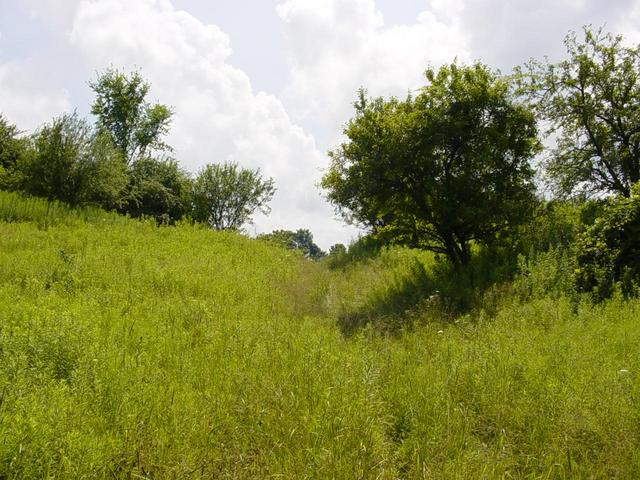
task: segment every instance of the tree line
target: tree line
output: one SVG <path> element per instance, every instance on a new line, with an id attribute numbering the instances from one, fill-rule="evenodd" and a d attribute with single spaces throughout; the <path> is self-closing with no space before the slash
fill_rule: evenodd
<path id="1" fill-rule="evenodd" d="M 458 62 L 425 71 L 426 86 L 404 98 L 371 98 L 363 88 L 354 103 L 355 115 L 344 126 L 345 141 L 329 153 L 331 163 L 321 182 L 327 198 L 347 222 L 366 229 L 371 244 L 398 244 L 432 251 L 444 256 L 453 266 L 462 267 L 470 262 L 473 249 L 514 245 L 522 235 L 522 229 L 550 198 L 599 203 L 598 218 L 583 228 L 576 283 L 579 289 L 604 291 L 621 278 L 638 279 L 640 212 L 637 185 L 640 179 L 640 47 L 625 46 L 623 37 L 585 27 L 581 38 L 574 32 L 565 37 L 566 59 L 558 63 L 533 60 L 505 75 L 480 62 L 467 65 Z M 74 113 L 60 116 L 31 135 L 24 135 L 0 116 L 0 188 L 63 201 L 71 205 L 94 204 L 135 217 L 150 216 L 165 224 L 187 217 L 216 229 L 240 229 L 256 211 L 269 212 L 268 204 L 275 192 L 273 179 L 263 178 L 259 170 L 246 170 L 233 163 L 205 165 L 193 178 L 180 168 L 165 140 L 174 112 L 167 106 L 147 102 L 149 87 L 137 71 L 128 75 L 110 68 L 90 84 L 96 96 L 91 110 L 97 121 L 92 125 Z M 316 259 L 324 256 L 307 229 L 295 232 L 282 230 L 261 236 Z M 542 174 L 551 194 L 541 199 L 535 175 Z M 330 257 L 345 256 L 345 246 L 334 245 Z M 544 148 L 542 138 L 551 137 L 553 146 Z M 542 168 L 532 167 L 538 157 Z"/>
<path id="2" fill-rule="evenodd" d="M 275 192 L 274 179 L 263 177 L 259 170 L 245 169 L 233 162 L 206 165 L 192 178 L 172 156 L 173 149 L 163 140 L 169 131 L 174 112 L 166 105 L 149 103 L 147 99 L 150 86 L 137 71 L 129 74 L 110 68 L 89 84 L 96 95 L 91 110 L 96 119 L 93 125 L 75 113 L 61 115 L 29 135 L 24 135 L 0 114 L 0 188 L 64 202 L 72 206 L 94 205 L 135 217 L 153 217 L 160 223 L 171 224 L 186 217 L 219 230 L 237 230 L 250 221 L 255 211 L 269 212 L 268 204 Z"/>

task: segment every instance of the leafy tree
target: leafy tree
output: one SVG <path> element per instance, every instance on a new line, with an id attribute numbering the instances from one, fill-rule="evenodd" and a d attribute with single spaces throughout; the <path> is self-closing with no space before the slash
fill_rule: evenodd
<path id="1" fill-rule="evenodd" d="M 150 87 L 149 83 L 145 82 L 138 72 L 133 72 L 129 76 L 114 69 L 109 69 L 97 77 L 96 81 L 89 83 L 96 94 L 96 99 L 90 111 L 97 117 L 97 127 L 110 133 L 113 142 L 122 153 L 127 165 L 155 150 L 163 151 L 170 150 L 169 146 L 162 141 L 162 137 L 168 133 L 171 119 L 173 113 L 169 107 L 161 104 L 150 104 L 145 100 Z"/>
<path id="2" fill-rule="evenodd" d="M 251 216 L 256 210 L 266 213 L 271 212 L 268 203 L 275 193 L 274 180 L 270 179 L 263 180 L 259 170 L 242 169 L 235 163 L 226 163 L 221 165 L 211 164 L 204 167 L 198 174 L 193 183 L 192 192 L 192 216 L 194 220 L 207 224 L 212 228 L 218 230 L 238 230 L 245 224 L 251 222 Z"/>
<path id="3" fill-rule="evenodd" d="M 147 216 L 153 217 L 160 223 L 172 223 L 180 219 L 188 212 L 190 183 L 189 176 L 179 167 L 177 162 L 171 159 L 156 159 L 148 157 L 142 157 L 134 162 L 130 170 L 130 177 L 126 202 L 121 211 L 135 217 Z"/>
<path id="4" fill-rule="evenodd" d="M 88 124 L 75 113 L 62 115 L 40 129 L 32 136 L 29 149 L 20 159 L 15 168 L 19 171 L 20 188 L 28 194 L 62 201 L 71 205 L 94 204 L 107 208 L 115 208 L 119 206 L 127 180 L 125 168 L 119 153 L 114 147 L 109 138 L 92 130 Z"/>
<path id="5" fill-rule="evenodd" d="M 520 89 L 538 109 L 543 119 L 550 123 L 549 133 L 557 133 L 557 143 L 546 163 L 547 172 L 558 194 L 565 195 L 580 193 L 588 194 L 619 193 L 628 197 L 632 185 L 640 179 L 640 48 L 624 46 L 622 37 L 584 27 L 584 40 L 579 41 L 574 32 L 565 38 L 568 59 L 558 63 L 532 61 L 519 70 Z"/>
<path id="6" fill-rule="evenodd" d="M 305 257 L 314 260 L 318 260 L 322 258 L 326 255 L 314 242 L 312 233 L 306 229 L 299 229 L 295 232 L 287 230 L 276 230 L 268 234 L 259 235 L 258 238 L 264 240 L 273 242 L 292 250 L 298 250 L 302 252 Z"/>
<path id="7" fill-rule="evenodd" d="M 577 249 L 577 260 L 579 268 L 576 272 L 575 279 L 576 288 L 580 292 L 593 292 L 595 300 L 601 300 L 611 295 L 615 282 L 620 282 L 625 295 L 632 294 L 640 283 L 640 182 L 631 188 L 631 194 L 629 198 L 619 195 L 609 199 L 602 215 L 578 240 Z"/>
<path id="8" fill-rule="evenodd" d="M 540 149 L 535 118 L 531 110 L 515 102 L 510 82 L 479 63 L 469 66 L 451 65 L 426 72 L 428 83 L 415 99 L 369 99 L 362 90 L 355 105 L 356 113 L 343 130 L 349 140 L 330 153 L 332 163 L 322 182 L 330 200 L 347 221 L 367 227 L 379 238 L 445 254 L 454 264 L 466 264 L 470 259 L 471 241 L 492 242 L 501 233 L 526 219 L 534 197 L 533 173 L 529 161 Z"/>
<path id="9" fill-rule="evenodd" d="M 12 188 L 12 174 L 19 159 L 24 152 L 26 145 L 25 139 L 19 137 L 20 132 L 16 126 L 11 124 L 0 114 L 0 188 Z"/>
<path id="10" fill-rule="evenodd" d="M 336 256 L 334 257 L 342 256 L 347 254 L 347 249 L 345 245 L 341 243 L 337 243 L 333 245 L 332 245 L 329 250 L 329 256 Z"/>

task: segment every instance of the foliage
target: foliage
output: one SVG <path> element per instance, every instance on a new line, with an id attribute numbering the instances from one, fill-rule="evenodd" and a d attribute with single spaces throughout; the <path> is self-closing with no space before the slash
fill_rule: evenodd
<path id="1" fill-rule="evenodd" d="M 179 166 L 177 162 L 171 159 L 156 159 L 149 157 L 143 157 L 136 160 L 130 169 L 126 202 L 122 209 L 123 212 L 135 217 L 147 216 L 155 218 L 159 223 L 173 223 L 189 212 L 189 204 L 190 178 Z"/>
<path id="2" fill-rule="evenodd" d="M 578 267 L 575 278 L 576 285 L 578 292 L 592 292 L 595 299 L 599 301 L 610 296 L 617 282 L 621 283 L 622 293 L 628 296 L 637 293 L 637 289 L 640 284 L 640 182 L 633 187 L 629 198 L 619 196 L 609 199 L 602 215 L 579 239 L 576 247 Z"/>
<path id="3" fill-rule="evenodd" d="M 12 175 L 15 168 L 26 147 L 25 140 L 19 137 L 20 132 L 16 126 L 11 124 L 0 113 L 0 188 L 12 188 Z"/>
<path id="4" fill-rule="evenodd" d="M 640 47 L 625 47 L 623 37 L 584 27 L 584 40 L 579 41 L 574 32 L 565 38 L 568 59 L 558 63 L 532 61 L 519 71 L 522 92 L 537 106 L 541 116 L 550 124 L 550 132 L 557 133 L 557 144 L 546 164 L 548 174 L 555 186 L 557 193 L 565 195 L 581 192 L 587 194 L 618 193 L 629 197 L 631 185 L 640 180 L 640 105 L 637 100 L 640 96 Z"/>
<path id="5" fill-rule="evenodd" d="M 89 125 L 75 113 L 62 115 L 40 129 L 31 137 L 30 148 L 20 158 L 15 168 L 20 190 L 32 195 L 58 200 L 73 205 L 94 204 L 109 209 L 118 207 L 127 181 L 125 167 L 119 154 L 108 138 L 101 134 L 93 132 Z"/>
<path id="6" fill-rule="evenodd" d="M 329 255 L 332 256 L 338 256 L 343 255 L 347 253 L 347 249 L 345 245 L 341 243 L 337 243 L 333 245 L 332 244 L 329 250 Z"/>
<path id="7" fill-rule="evenodd" d="M 516 254 L 520 253 L 531 257 L 540 252 L 546 252 L 552 249 L 566 250 L 572 248 L 578 235 L 581 231 L 586 220 L 583 216 L 590 215 L 590 210 L 594 207 L 592 202 L 586 203 L 573 200 L 553 200 L 549 201 L 539 201 L 529 221 L 521 226 L 514 236 L 514 250 Z"/>
<path id="8" fill-rule="evenodd" d="M 275 192 L 274 179 L 263 179 L 260 171 L 240 168 L 236 163 L 225 163 L 220 165 L 216 164 L 206 165 L 197 175 L 193 183 L 191 195 L 192 207 L 192 216 L 194 220 L 204 223 L 217 230 L 238 230 L 245 224 L 251 222 L 251 217 L 256 210 L 266 214 L 270 211 L 268 204 Z"/>
<path id="9" fill-rule="evenodd" d="M 261 234 L 257 238 L 281 245 L 288 249 L 301 251 L 305 257 L 314 260 L 318 260 L 327 255 L 314 243 L 312 233 L 306 229 L 298 229 L 297 231 L 281 230 L 276 230 L 268 234 Z"/>
<path id="10" fill-rule="evenodd" d="M 347 257 L 347 248 L 344 244 L 340 243 L 335 244 L 330 246 L 329 251 L 327 257 L 327 263 L 330 268 L 336 268 L 340 265 L 344 265 Z"/>
<path id="11" fill-rule="evenodd" d="M 138 72 L 133 72 L 129 76 L 115 69 L 107 69 L 94 81 L 89 84 L 97 96 L 90 111 L 97 117 L 97 127 L 109 133 L 113 142 L 121 152 L 127 164 L 130 164 L 154 151 L 163 151 L 170 150 L 169 146 L 163 142 L 162 137 L 168 133 L 171 120 L 173 113 L 169 107 L 161 104 L 151 104 L 145 100 L 151 86 L 141 76 Z"/>
<path id="12" fill-rule="evenodd" d="M 539 149 L 535 119 L 531 111 L 515 102 L 509 81 L 479 63 L 472 66 L 448 65 L 437 71 L 430 69 L 425 73 L 429 83 L 415 99 L 367 99 L 363 90 L 355 104 L 356 116 L 347 123 L 344 133 L 349 140 L 331 153 L 332 163 L 322 182 L 330 200 L 348 221 L 364 225 L 380 236 L 396 242 L 445 254 L 455 264 L 469 263 L 471 242 L 492 243 L 498 235 L 525 220 L 533 204 L 533 172 L 528 161 Z"/>

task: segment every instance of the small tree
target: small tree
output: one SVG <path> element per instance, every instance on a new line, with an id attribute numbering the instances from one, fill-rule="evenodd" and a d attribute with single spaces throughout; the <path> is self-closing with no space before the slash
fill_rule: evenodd
<path id="1" fill-rule="evenodd" d="M 404 101 L 367 98 L 363 90 L 355 104 L 356 114 L 343 131 L 349 140 L 331 153 L 332 164 L 322 181 L 330 200 L 347 221 L 369 228 L 377 236 L 398 243 L 443 253 L 455 264 L 466 264 L 470 258 L 471 241 L 492 242 L 498 234 L 525 220 L 532 205 L 534 190 L 530 160 L 540 148 L 534 115 L 530 110 L 515 102 L 510 83 L 480 63 L 468 67 L 454 64 L 426 72 L 428 84 L 415 99 L 410 97 Z"/>
<path id="2" fill-rule="evenodd" d="M 250 223 L 252 214 L 257 210 L 266 214 L 270 212 L 268 204 L 275 192 L 273 179 L 263 180 L 259 170 L 240 169 L 236 163 L 226 163 L 221 165 L 213 164 L 205 166 L 198 174 L 193 183 L 191 196 L 192 206 L 192 216 L 194 220 L 207 224 L 212 228 L 218 230 L 239 230 L 245 223 Z"/>
<path id="3" fill-rule="evenodd" d="M 137 71 L 128 76 L 114 69 L 109 69 L 99 75 L 96 81 L 89 83 L 96 94 L 96 99 L 90 111 L 97 117 L 97 127 L 109 133 L 113 142 L 121 152 L 127 164 L 133 163 L 136 159 L 145 157 L 150 152 L 156 150 L 163 151 L 170 150 L 169 146 L 163 142 L 162 137 L 168 133 L 173 112 L 165 105 L 148 103 L 146 99 L 150 86 Z"/>
<path id="4" fill-rule="evenodd" d="M 347 249 L 345 245 L 341 243 L 337 243 L 333 245 L 332 245 L 329 250 L 329 256 L 336 257 L 342 256 L 347 254 Z"/>
<path id="5" fill-rule="evenodd" d="M 314 260 L 318 260 L 324 257 L 326 253 L 314 243 L 312 233 L 306 229 L 298 229 L 297 231 L 281 230 L 276 230 L 268 234 L 261 234 L 257 238 L 281 245 L 288 249 L 301 251 L 305 257 Z"/>
<path id="6" fill-rule="evenodd" d="M 4 188 L 9 189 L 14 188 L 14 183 L 16 179 L 12 178 L 15 172 L 15 168 L 20 158 L 24 153 L 26 146 L 27 140 L 20 137 L 20 133 L 17 127 L 11 124 L 0 114 L 0 189 Z"/>
<path id="7" fill-rule="evenodd" d="M 632 185 L 640 179 L 640 66 L 640 48 L 623 46 L 623 36 L 615 36 L 584 27 L 584 40 L 579 41 L 574 32 L 565 38 L 568 59 L 558 63 L 532 61 L 518 71 L 521 90 L 550 125 L 549 133 L 557 133 L 557 145 L 546 162 L 546 171 L 559 195 L 617 193 L 628 197 Z"/>

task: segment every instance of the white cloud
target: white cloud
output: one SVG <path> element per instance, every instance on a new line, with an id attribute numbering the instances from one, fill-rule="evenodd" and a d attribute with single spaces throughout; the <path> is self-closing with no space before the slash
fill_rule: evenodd
<path id="1" fill-rule="evenodd" d="M 481 60 L 508 73 L 516 65 L 526 62 L 530 57 L 541 58 L 546 55 L 558 60 L 564 56 L 563 38 L 569 30 L 578 30 L 587 23 L 625 34 L 632 42 L 640 38 L 640 0 L 620 0 L 613 2 L 592 0 L 426 0 L 423 10 L 412 24 L 387 26 L 374 0 L 281 0 L 277 10 L 284 23 L 290 47 L 290 75 L 284 98 L 293 118 L 311 129 L 322 144 L 332 144 L 337 141 L 340 125 L 352 115 L 351 104 L 359 87 L 364 86 L 374 95 L 402 95 L 423 84 L 422 73 L 429 63 L 437 65 L 457 58 L 462 61 Z"/>
<path id="2" fill-rule="evenodd" d="M 635 0 L 628 12 L 622 18 L 619 25 L 620 31 L 630 43 L 636 45 L 640 44 L 640 0 Z"/>
<path id="3" fill-rule="evenodd" d="M 44 123 L 49 121 L 54 117 L 70 110 L 69 98 L 66 91 L 57 89 L 49 85 L 46 72 L 36 63 L 28 60 L 8 62 L 0 65 L 0 112 L 12 123 L 17 125 L 20 130 L 28 132 L 32 131 Z"/>
<path id="4" fill-rule="evenodd" d="M 460 0 L 465 3 L 458 16 L 461 28 L 469 33 L 473 56 L 509 72 L 512 67 L 523 63 L 532 58 L 541 58 L 547 56 L 554 60 L 560 60 L 564 55 L 563 37 L 571 30 L 580 30 L 583 25 L 591 24 L 595 27 L 603 26 L 616 33 L 625 32 L 624 24 L 628 23 L 629 15 L 635 3 L 637 12 L 638 0 L 617 0 L 613 2 L 604 2 L 600 0 L 539 0 L 535 1 L 523 0 Z M 637 22 L 634 27 L 637 32 Z"/>
<path id="5" fill-rule="evenodd" d="M 469 48 L 466 34 L 459 26 L 458 15 L 463 6 L 460 1 L 433 0 L 411 25 L 385 26 L 382 14 L 377 10 L 374 0 L 285 0 L 276 7 L 285 25 L 291 49 L 290 61 L 291 67 L 290 80 L 285 93 L 287 104 L 294 113 L 296 119 L 314 126 L 314 131 L 319 133 L 323 142 L 335 142 L 341 126 L 350 116 L 357 89 L 363 86 L 373 95 L 390 95 L 403 96 L 409 91 L 423 85 L 423 73 L 429 64 L 438 65 L 455 59 L 469 60 Z"/>
<path id="6" fill-rule="evenodd" d="M 174 107 L 176 114 L 169 141 L 176 149 L 176 155 L 183 165 L 194 171 L 205 164 L 233 160 L 245 167 L 258 167 L 267 175 L 275 178 L 278 191 L 272 203 L 273 211 L 269 217 L 256 219 L 258 231 L 278 228 L 310 228 L 325 248 L 330 242 L 349 240 L 342 226 L 332 219 L 332 209 L 321 200 L 315 184 L 320 176 L 318 169 L 327 160 L 316 148 L 314 139 L 291 121 L 280 101 L 272 95 L 254 92 L 247 74 L 228 63 L 231 52 L 229 37 L 215 25 L 206 25 L 186 12 L 176 10 L 169 0 L 102 0 L 80 2 L 69 37 L 71 44 L 81 50 L 92 69 L 99 71 L 111 65 L 128 69 L 139 68 L 152 85 L 152 95 L 161 101 Z"/>
<path id="7" fill-rule="evenodd" d="M 45 19 L 49 22 L 60 28 L 66 28 L 72 19 L 80 0 L 22 0 L 29 10 L 32 15 Z"/>

